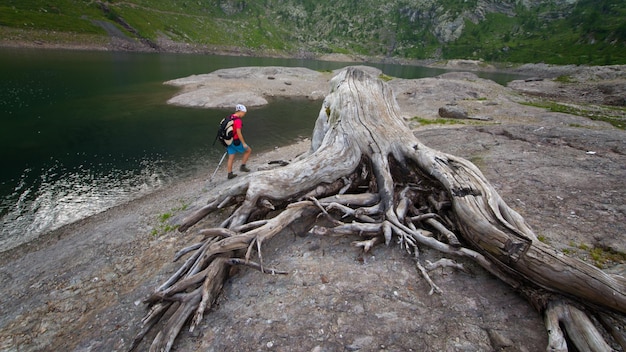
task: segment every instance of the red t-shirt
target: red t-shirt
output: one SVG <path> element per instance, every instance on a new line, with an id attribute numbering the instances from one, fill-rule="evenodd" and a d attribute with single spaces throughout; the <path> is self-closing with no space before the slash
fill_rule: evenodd
<path id="1" fill-rule="evenodd" d="M 235 132 L 233 136 L 233 140 L 238 140 L 240 139 L 238 134 L 237 131 L 242 128 L 242 122 L 240 118 L 235 115 L 231 115 L 231 119 L 233 119 L 233 129 Z"/>

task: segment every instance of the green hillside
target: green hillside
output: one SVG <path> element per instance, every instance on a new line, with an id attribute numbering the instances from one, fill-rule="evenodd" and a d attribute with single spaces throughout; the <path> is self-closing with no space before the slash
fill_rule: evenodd
<path id="1" fill-rule="evenodd" d="M 416 59 L 477 59 L 502 62 L 541 62 L 559 64 L 626 64 L 626 3 L 622 0 L 508 0 L 496 2 L 489 0 L 390 0 L 383 2 L 376 0 L 187 0 L 183 1 L 165 0 L 90 1 L 82 0 L 0 0 L 0 34 L 3 41 L 39 41 L 55 43 L 108 43 L 111 37 L 128 41 L 132 40 L 154 50 L 169 50 L 165 43 L 188 44 L 198 48 L 229 49 L 261 54 L 272 53 L 301 56 L 337 53 Z"/>

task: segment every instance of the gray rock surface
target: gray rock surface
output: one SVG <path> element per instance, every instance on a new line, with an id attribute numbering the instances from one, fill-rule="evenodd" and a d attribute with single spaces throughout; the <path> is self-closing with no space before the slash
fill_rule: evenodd
<path id="1" fill-rule="evenodd" d="M 264 67 L 245 67 L 230 69 L 221 69 L 208 74 L 195 75 L 165 82 L 165 84 L 181 87 L 181 91 L 167 102 L 174 105 L 210 108 L 230 108 L 236 104 L 241 103 L 247 106 L 259 106 L 268 104 L 268 99 L 275 97 L 305 97 L 312 100 L 321 100 L 328 93 L 328 81 L 333 76 L 330 72 L 324 73 L 304 68 Z"/>
<path id="2" fill-rule="evenodd" d="M 367 256 L 349 244 L 354 238 L 322 237 L 295 231 L 282 234 L 264 245 L 264 258 L 266 265 L 289 271 L 288 276 L 272 276 L 245 269 L 233 272 L 216 304 L 194 333 L 183 332 L 173 347 L 175 351 L 381 351 L 545 351 L 547 340 L 542 317 L 511 289 L 470 262 L 462 262 L 470 268 L 470 274 L 442 268 L 430 274 L 444 294 L 428 295 L 429 287 L 417 272 L 413 259 L 395 245 L 375 247 Z M 602 122 L 519 104 L 535 97 L 515 88 L 504 87 L 467 73 L 455 73 L 427 79 L 390 81 L 404 117 L 424 144 L 466 158 L 478 166 L 509 205 L 522 214 L 537 234 L 563 253 L 594 262 L 588 249 L 595 247 L 626 252 L 626 159 L 625 132 Z M 170 261 L 176 251 L 196 241 L 194 233 L 151 235 L 160 214 L 171 212 L 181 216 L 180 203 L 190 204 L 218 185 L 204 182 L 211 171 L 50 233 L 39 240 L 4 253 L 0 258 L 0 351 L 126 351 L 145 312 L 141 300 L 179 267 Z M 320 89 L 327 91 L 325 74 L 294 73 L 310 79 L 311 86 L 299 86 L 291 70 L 242 69 L 212 75 L 210 79 L 233 84 L 223 87 L 225 95 L 233 87 L 249 86 L 261 96 L 280 93 L 307 96 Z M 412 117 L 437 118 L 438 108 L 453 101 L 472 114 L 492 117 L 492 122 L 440 126 L 420 125 Z M 264 166 L 271 160 L 289 160 L 308 148 L 307 141 L 252 158 L 249 164 L 255 170 Z M 424 247 L 420 259 L 434 261 L 442 255 Z M 217 225 L 226 214 L 212 214 L 202 225 Z M 227 101 L 217 93 L 199 104 L 214 104 Z M 608 270 L 620 273 L 624 265 L 610 261 L 604 264 Z M 201 90 L 200 80 L 188 84 Z"/>

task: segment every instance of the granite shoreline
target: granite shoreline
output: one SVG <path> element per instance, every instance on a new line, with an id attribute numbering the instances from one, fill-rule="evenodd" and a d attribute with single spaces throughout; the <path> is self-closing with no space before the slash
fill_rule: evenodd
<path id="1" fill-rule="evenodd" d="M 296 350 L 373 349 L 388 348 L 425 350 L 468 346 L 476 349 L 545 350 L 546 338 L 541 317 L 510 289 L 477 269 L 471 276 L 447 271 L 435 278 L 447 291 L 445 296 L 430 297 L 408 258 L 394 247 L 381 247 L 366 257 L 351 250 L 348 239 L 324 239 L 300 233 L 270 243 L 266 249 L 268 265 L 291 269 L 291 274 L 281 279 L 246 271 L 230 279 L 218 303 L 196 333 L 183 333 L 176 344 L 180 350 L 247 350 L 289 349 L 289 336 L 303 336 Z M 476 163 L 503 196 L 558 249 L 571 248 L 571 243 L 591 243 L 626 251 L 624 238 L 626 193 L 623 166 L 626 162 L 623 130 L 618 130 L 605 123 L 519 104 L 521 93 L 536 91 L 550 93 L 554 82 L 545 74 L 543 80 L 516 82 L 515 91 L 467 72 L 457 72 L 420 80 L 391 80 L 404 118 L 425 144 L 469 159 Z M 201 202 L 203 195 L 227 181 L 222 167 L 213 182 L 206 182 L 216 166 L 208 166 L 195 176 L 54 231 L 33 242 L 7 252 L 0 258 L 0 293 L 3 297 L 0 322 L 0 351 L 68 350 L 73 351 L 126 351 L 144 313 L 141 301 L 180 264 L 170 262 L 175 252 L 194 241 L 194 233 L 165 232 L 154 236 L 161 215 L 185 216 L 185 208 Z M 290 94 L 318 98 L 331 74 L 314 74 L 309 87 L 286 84 L 302 73 L 280 68 L 243 68 L 203 77 L 231 82 L 230 91 L 248 81 L 264 95 Z M 453 103 L 474 115 L 489 116 L 492 120 L 481 125 L 420 126 L 411 117 L 437 118 L 437 107 Z M 251 157 L 252 170 L 263 169 L 270 160 L 292 160 L 309 149 L 309 139 Z M 180 94 L 190 93 L 208 83 L 188 80 Z M 222 214 L 211 215 L 202 223 L 212 226 L 220 222 Z M 623 79 L 623 70 L 606 69 L 612 80 Z M 603 236 L 594 236 L 580 230 L 591 227 Z M 234 103 L 226 98 L 213 100 L 222 104 Z"/>

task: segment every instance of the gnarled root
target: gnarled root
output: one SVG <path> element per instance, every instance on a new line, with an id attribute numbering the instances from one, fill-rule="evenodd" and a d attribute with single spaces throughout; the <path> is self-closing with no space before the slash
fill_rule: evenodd
<path id="1" fill-rule="evenodd" d="M 377 243 L 395 243 L 415 257 L 417 269 L 430 285 L 430 294 L 442 292 L 428 273 L 438 267 L 465 268 L 448 258 L 424 265 L 419 257 L 420 246 L 427 246 L 448 256 L 472 260 L 501 280 L 522 292 L 537 309 L 545 314 L 550 337 L 549 350 L 567 351 L 566 337 L 581 350 L 609 350 L 587 313 L 595 311 L 623 322 L 626 311 L 626 286 L 623 278 L 606 274 L 594 267 L 556 252 L 539 241 L 520 215 L 508 207 L 475 166 L 468 161 L 429 149 L 417 141 L 402 122 L 391 90 L 381 81 L 356 68 L 348 68 L 334 78 L 316 124 L 311 153 L 282 168 L 257 172 L 230 183 L 182 222 L 179 231 L 186 231 L 211 212 L 233 206 L 232 214 L 217 228 L 198 230 L 203 240 L 180 251 L 176 258 L 190 255 L 179 270 L 146 300 L 151 306 L 133 349 L 147 332 L 161 320 L 168 320 L 153 342 L 152 350 L 169 350 L 176 336 L 189 317 L 195 313 L 191 328 L 196 326 L 221 289 L 229 265 L 248 265 L 266 273 L 283 273 L 263 266 L 262 244 L 288 227 L 298 225 L 301 230 L 320 235 L 359 236 L 352 244 L 368 252 Z M 566 296 L 583 310 L 558 300 Z M 259 263 L 250 261 L 256 253 Z M 549 299 L 542 298 L 542 292 L 548 292 Z"/>
<path id="2" fill-rule="evenodd" d="M 605 342 L 603 337 L 592 322 L 586 313 L 572 305 L 559 301 L 549 303 L 545 313 L 545 322 L 548 333 L 549 343 L 547 351 L 563 352 L 568 351 L 566 337 L 570 339 L 579 350 L 584 351 L 612 351 L 611 347 Z"/>

